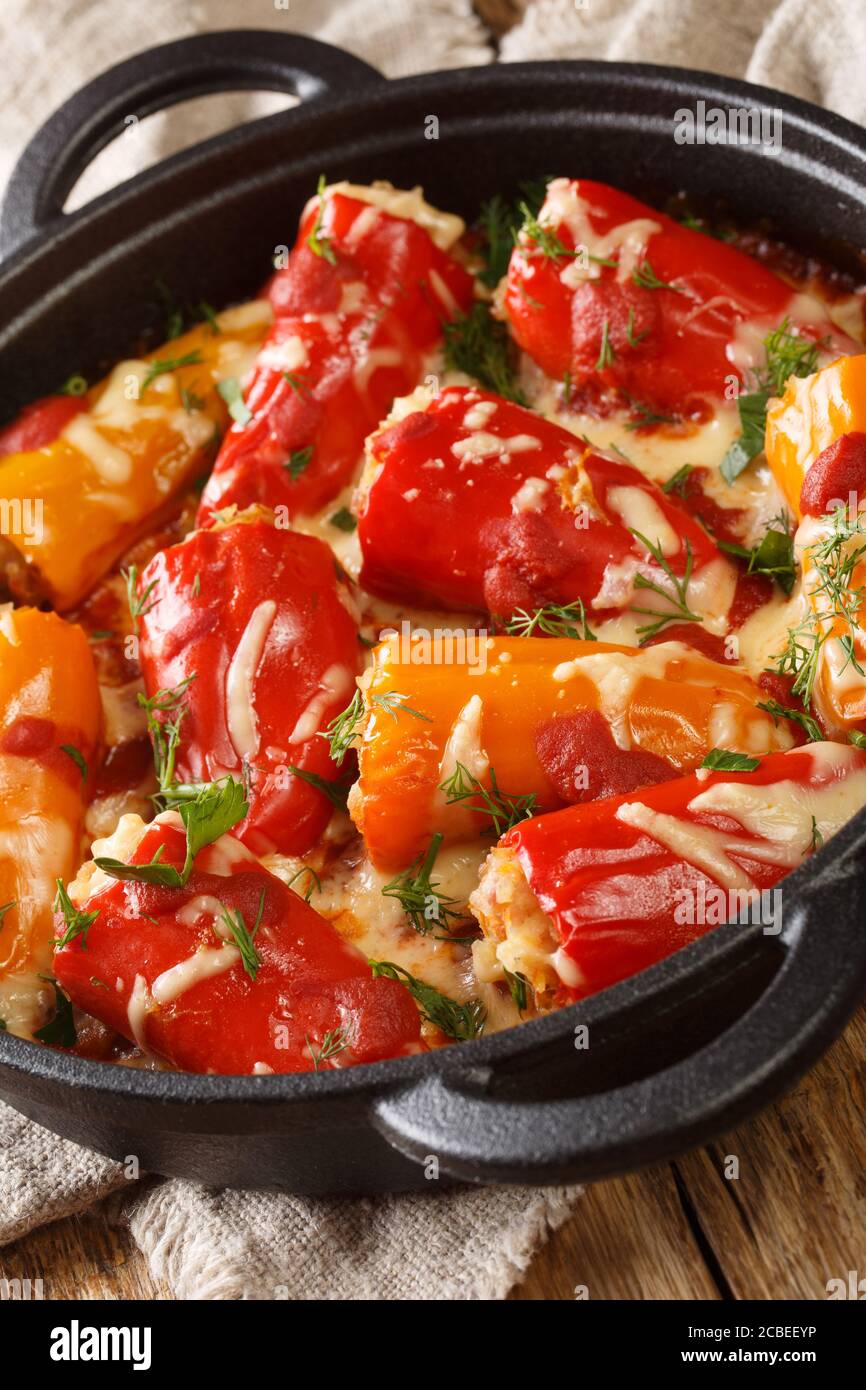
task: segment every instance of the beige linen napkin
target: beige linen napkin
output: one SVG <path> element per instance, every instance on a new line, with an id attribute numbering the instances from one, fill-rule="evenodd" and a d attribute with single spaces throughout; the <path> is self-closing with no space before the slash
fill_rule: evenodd
<path id="1" fill-rule="evenodd" d="M 321 1200 L 269 1194 L 220 1192 L 176 1180 L 145 1184 L 128 1182 L 120 1166 L 60 1140 L 0 1104 L 0 1244 L 17 1239 L 31 1228 L 85 1208 L 119 1190 L 124 1215 L 153 1272 L 181 1298 L 270 1299 L 495 1299 L 504 1297 L 549 1231 L 564 1222 L 579 1194 L 578 1187 L 544 1191 L 526 1188 L 461 1189 L 365 1200 Z M 212 0 L 208 4 L 165 0 L 76 0 L 66 5 L 34 6 L 31 0 L 4 0 L 0 24 L 7 93 L 0 117 L 0 185 L 4 182 L 24 141 L 57 103 L 106 66 L 154 43 L 207 29 L 265 27 L 310 33 L 349 49 L 390 75 L 492 61 L 494 44 L 466 0 Z M 501 40 L 501 60 L 582 57 L 667 62 L 745 76 L 828 105 L 853 119 L 866 121 L 866 7 L 861 0 L 750 0 L 746 7 L 720 6 L 716 0 L 531 0 L 520 23 Z M 286 103 L 283 97 L 238 94 L 194 103 L 140 123 L 106 149 L 77 186 L 73 206 L 185 144 Z"/>

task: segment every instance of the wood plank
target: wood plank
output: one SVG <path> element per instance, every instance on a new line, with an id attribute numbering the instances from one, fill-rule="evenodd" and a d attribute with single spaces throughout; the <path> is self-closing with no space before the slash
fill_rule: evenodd
<path id="1" fill-rule="evenodd" d="M 686 1157 L 679 1164 L 680 1174 L 735 1297 L 743 1299 L 824 1299 L 829 1278 L 846 1278 L 848 1270 L 859 1270 L 859 1277 L 866 1277 L 866 1178 L 863 1171 L 866 1152 L 866 1011 L 861 1010 L 838 1043 L 794 1091 L 766 1112 L 718 1142 Z M 739 1179 L 729 1181 L 723 1175 L 726 1154 L 739 1158 Z"/>
<path id="2" fill-rule="evenodd" d="M 537 1255 L 525 1279 L 511 1295 L 514 1300 L 574 1299 L 576 1286 L 586 1286 L 589 1299 L 717 1299 L 720 1294 L 690 1226 L 670 1166 L 661 1165 L 643 1172 L 590 1186 L 570 1219 Z"/>
<path id="3" fill-rule="evenodd" d="M 173 1297 L 167 1286 L 155 1283 L 150 1277 L 145 1260 L 135 1245 L 127 1229 L 111 1225 L 98 1207 L 92 1214 L 70 1217 L 44 1227 L 0 1250 L 0 1279 L 42 1280 L 44 1300 L 140 1300 L 169 1299 Z"/>

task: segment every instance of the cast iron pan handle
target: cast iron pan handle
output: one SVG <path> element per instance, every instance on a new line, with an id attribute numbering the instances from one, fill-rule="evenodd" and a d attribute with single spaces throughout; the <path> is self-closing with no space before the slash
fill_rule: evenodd
<path id="1" fill-rule="evenodd" d="M 719 1133 L 759 1108 L 783 1086 L 792 1084 L 820 1054 L 830 1033 L 838 1033 L 866 991 L 862 928 L 853 892 L 866 852 L 866 829 L 861 815 L 840 834 L 842 852 L 815 859 L 785 882 L 797 904 L 783 930 L 784 960 L 768 987 L 730 1029 L 675 1065 L 632 1083 L 569 1099 L 520 1101 L 495 1095 L 496 1076 L 468 1065 L 469 1057 L 409 1088 L 387 1093 L 373 1104 L 372 1120 L 393 1146 L 419 1163 L 435 1156 L 443 1173 L 476 1182 L 518 1181 L 561 1182 L 587 1177 L 596 1178 L 645 1164 L 705 1139 L 709 1128 Z M 650 1013 L 662 993 L 649 973 L 640 983 Z M 610 996 L 598 995 L 574 1016 L 593 1027 L 593 1016 Z M 760 933 L 761 929 L 731 926 L 710 934 L 701 945 L 729 933 Z M 561 1070 L 582 1064 L 560 1054 L 552 1063 Z M 686 952 L 655 968 L 662 980 L 666 966 L 686 959 Z"/>
<path id="2" fill-rule="evenodd" d="M 383 79 L 374 67 L 340 49 L 305 36 L 272 31 L 239 30 L 197 35 L 145 50 L 93 79 L 53 113 L 26 146 L 11 176 L 0 212 L 0 252 L 4 256 L 61 218 L 66 197 L 89 162 L 109 141 L 124 131 L 124 119 L 132 114 L 140 118 L 187 99 L 221 91 L 264 90 L 288 92 L 305 101 L 327 94 L 341 94 Z"/>

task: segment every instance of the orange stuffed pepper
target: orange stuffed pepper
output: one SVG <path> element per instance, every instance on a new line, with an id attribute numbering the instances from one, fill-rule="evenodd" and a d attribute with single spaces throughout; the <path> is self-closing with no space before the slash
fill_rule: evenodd
<path id="1" fill-rule="evenodd" d="M 229 409 L 242 399 L 239 379 L 244 377 L 271 319 L 270 305 L 263 299 L 225 312 L 140 359 L 123 361 L 84 397 L 82 410 L 44 415 L 42 429 L 12 430 L 10 438 L 29 442 L 32 447 L 0 456 L 0 492 L 5 504 L 2 588 L 16 601 L 48 601 L 61 612 L 74 606 L 137 538 L 154 527 L 169 513 L 179 492 L 203 474 L 229 418 Z M 52 422 L 60 428 L 52 440 L 47 438 Z"/>
<path id="2" fill-rule="evenodd" d="M 708 659 L 680 641 L 642 649 L 562 638 L 489 638 L 484 634 L 464 639 L 478 646 L 459 652 L 460 637 L 453 638 L 459 659 L 451 665 L 447 650 L 422 652 L 421 640 L 394 636 L 377 647 L 373 668 L 363 680 L 363 707 L 356 720 L 360 776 L 350 796 L 350 811 L 377 866 L 391 868 L 409 863 L 438 831 L 451 843 L 502 830 L 522 816 L 628 791 L 692 771 L 714 746 L 756 755 L 792 744 L 790 732 L 757 706 L 763 694 L 745 672 Z"/>
<path id="3" fill-rule="evenodd" d="M 51 986 L 39 976 L 51 970 L 55 881 L 68 878 L 78 865 L 86 797 L 99 747 L 102 708 L 90 649 L 83 631 L 56 616 L 27 608 L 16 609 L 0 608 L 0 921 L 0 1016 L 6 1029 L 26 1035 L 38 1026 L 51 999 Z"/>

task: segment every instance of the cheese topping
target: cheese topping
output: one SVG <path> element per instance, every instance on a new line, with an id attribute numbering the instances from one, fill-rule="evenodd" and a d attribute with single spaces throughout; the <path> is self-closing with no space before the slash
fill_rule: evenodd
<path id="1" fill-rule="evenodd" d="M 476 431 L 468 437 L 451 445 L 451 452 L 460 460 L 475 462 L 497 456 L 506 456 L 540 448 L 542 444 L 538 438 L 525 434 L 505 438 L 483 431 Z"/>
<path id="2" fill-rule="evenodd" d="M 666 518 L 662 510 L 654 498 L 640 487 L 628 486 L 614 486 L 608 489 L 606 496 L 607 503 L 620 518 L 627 529 L 638 532 L 655 545 L 666 558 L 679 553 L 681 546 L 680 538 Z"/>
<path id="3" fill-rule="evenodd" d="M 560 279 L 572 289 L 584 281 L 598 278 L 603 270 L 600 262 L 618 257 L 617 281 L 627 281 L 646 253 L 647 244 L 651 237 L 661 231 L 661 224 L 649 218 L 635 219 L 617 226 L 604 235 L 598 234 L 591 225 L 588 205 L 580 194 L 579 184 L 564 177 L 549 182 L 544 204 L 539 214 L 539 223 L 550 226 L 566 225 L 576 248 L 585 247 L 588 254 L 587 258 L 572 258 L 560 274 Z M 589 255 L 598 259 L 589 261 Z"/>
<path id="4" fill-rule="evenodd" d="M 543 508 L 546 495 L 550 492 L 551 484 L 545 479 L 534 477 L 526 478 L 511 500 L 511 509 L 514 514 L 527 511 L 539 511 Z"/>
<path id="5" fill-rule="evenodd" d="M 151 993 L 154 1001 L 160 1005 L 172 1002 L 185 992 L 203 981 L 225 972 L 240 961 L 242 955 L 235 945 L 226 945 L 218 949 L 208 948 L 199 949 L 194 955 L 163 972 L 153 982 Z"/>
<path id="6" fill-rule="evenodd" d="M 355 678 L 352 672 L 346 667 L 340 664 L 333 664 L 324 673 L 320 680 L 317 691 L 297 720 L 289 739 L 290 744 L 304 742 L 313 737 L 318 732 L 324 713 L 331 704 L 347 696 L 354 686 Z"/>
<path id="7" fill-rule="evenodd" d="M 226 705 L 228 732 L 237 755 L 242 759 L 251 759 L 258 749 L 259 735 L 253 700 L 253 686 L 255 677 L 276 612 L 275 600 L 263 600 L 252 613 L 233 656 L 226 675 Z"/>
<path id="8" fill-rule="evenodd" d="M 325 193 L 341 193 L 356 200 L 365 202 L 393 217 L 414 221 L 426 231 L 435 245 L 444 251 L 448 252 L 464 234 L 466 228 L 464 220 L 455 214 L 443 212 L 427 202 L 423 196 L 423 190 L 419 185 L 410 190 L 397 189 L 387 181 L 376 181 L 371 185 L 354 184 L 347 181 L 340 181 L 326 186 Z"/>
<path id="9" fill-rule="evenodd" d="M 616 812 L 616 819 L 644 832 L 677 856 L 695 865 L 728 889 L 747 889 L 753 886 L 753 881 L 743 869 L 729 858 L 728 850 L 738 847 L 729 835 L 711 827 L 696 824 L 655 810 L 640 802 L 631 802 L 620 806 Z"/>
<path id="10" fill-rule="evenodd" d="M 148 1052 L 148 1046 L 146 1042 L 144 1030 L 147 1015 L 153 1003 L 145 978 L 141 975 L 137 974 L 134 981 L 127 1008 L 127 1015 L 129 1030 L 133 1040 L 143 1052 Z"/>

